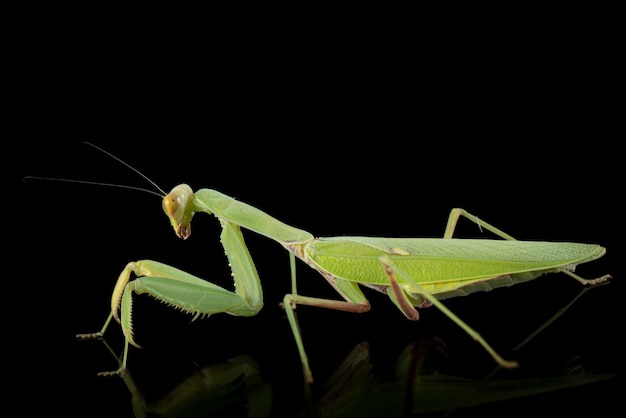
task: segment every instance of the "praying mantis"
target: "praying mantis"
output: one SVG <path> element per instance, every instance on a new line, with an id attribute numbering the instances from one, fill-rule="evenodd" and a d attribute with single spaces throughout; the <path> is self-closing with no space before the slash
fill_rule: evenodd
<path id="1" fill-rule="evenodd" d="M 313 375 L 294 310 L 298 304 L 356 313 L 370 311 L 370 303 L 362 291 L 363 287 L 384 293 L 410 321 L 419 319 L 419 309 L 434 305 L 481 345 L 497 364 L 505 368 L 516 368 L 519 363 L 504 358 L 476 331 L 446 307 L 440 300 L 532 280 L 545 273 L 562 272 L 585 285 L 594 285 L 611 279 L 608 274 L 589 281 L 573 273 L 576 266 L 602 257 L 606 251 L 601 245 L 566 242 L 519 241 L 494 226 L 459 208 L 452 209 L 442 238 L 397 238 L 353 236 L 317 237 L 306 231 L 286 224 L 255 207 L 212 189 L 193 190 L 188 184 L 179 184 L 167 194 L 145 176 L 116 157 L 94 145 L 89 144 L 131 168 L 153 184 L 162 198 L 162 207 L 176 235 L 183 240 L 190 237 L 192 218 L 200 212 L 215 216 L 221 225 L 220 240 L 227 257 L 234 281 L 234 291 L 229 290 L 173 267 L 153 260 L 130 261 L 121 272 L 113 290 L 110 313 L 99 332 L 77 335 L 78 339 L 102 338 L 113 319 L 120 324 L 125 341 L 120 369 L 100 375 L 115 375 L 126 370 L 129 345 L 140 348 L 133 335 L 133 294 L 147 294 L 197 318 L 223 312 L 235 316 L 254 316 L 263 308 L 263 289 L 251 253 L 244 240 L 243 228 L 274 240 L 289 253 L 292 291 L 285 295 L 282 303 L 300 356 L 304 380 L 308 384 L 313 382 Z M 335 290 L 342 300 L 332 300 L 297 294 L 296 265 L 297 259 L 319 273 Z M 496 235 L 499 239 L 463 239 L 453 238 L 457 223 L 461 216 Z"/>

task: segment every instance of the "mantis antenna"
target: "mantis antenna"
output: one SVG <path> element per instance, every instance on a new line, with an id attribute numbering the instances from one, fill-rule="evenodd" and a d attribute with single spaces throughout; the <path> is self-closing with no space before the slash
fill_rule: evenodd
<path id="1" fill-rule="evenodd" d="M 163 198 L 167 193 L 152 180 L 140 171 L 111 153 L 89 142 L 85 142 L 83 143 L 94 148 L 120 163 L 133 171 L 157 189 L 160 193 L 144 188 L 126 185 L 82 180 L 45 177 L 33 176 L 26 176 L 22 179 L 25 181 L 32 179 L 37 180 L 57 181 L 84 184 L 103 186 L 113 187 L 133 190 L 140 191 L 155 195 Z"/>

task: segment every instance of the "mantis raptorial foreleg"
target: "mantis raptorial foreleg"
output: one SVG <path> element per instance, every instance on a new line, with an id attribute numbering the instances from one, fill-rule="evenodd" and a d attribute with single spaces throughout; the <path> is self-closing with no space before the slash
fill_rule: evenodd
<path id="1" fill-rule="evenodd" d="M 446 228 L 444 234 L 444 239 L 451 239 L 460 216 L 463 216 L 475 223 L 481 228 L 483 228 L 506 240 L 510 240 L 515 241 L 515 238 L 490 224 L 469 213 L 463 209 L 455 208 L 451 210 Z M 559 271 L 573 278 L 584 285 L 593 285 L 604 282 L 611 279 L 611 275 L 604 275 L 595 279 L 585 279 L 574 273 L 574 272 L 564 268 L 560 268 Z"/>
<path id="2" fill-rule="evenodd" d="M 151 260 L 144 260 L 128 263 L 120 275 L 114 290 L 111 305 L 111 312 L 100 332 L 89 334 L 78 334 L 79 339 L 101 338 L 114 317 L 121 325 L 125 339 L 125 348 L 121 368 L 114 372 L 106 372 L 101 374 L 106 375 L 118 373 L 126 367 L 128 344 L 141 347 L 134 341 L 132 327 L 132 294 L 147 294 L 183 311 L 193 314 L 195 318 L 216 313 L 227 313 L 237 316 L 255 316 L 262 307 L 262 290 L 256 269 L 245 243 L 239 226 L 228 222 L 222 222 L 221 240 L 230 264 L 235 284 L 235 292 L 230 291 L 173 267 Z M 131 274 L 138 276 L 130 282 Z"/>

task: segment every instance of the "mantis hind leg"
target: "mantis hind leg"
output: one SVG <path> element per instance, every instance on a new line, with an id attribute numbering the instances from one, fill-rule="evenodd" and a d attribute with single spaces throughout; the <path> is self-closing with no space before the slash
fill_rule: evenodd
<path id="1" fill-rule="evenodd" d="M 426 299 L 434 305 L 449 318 L 465 331 L 469 335 L 475 340 L 483 346 L 483 347 L 499 365 L 505 368 L 514 368 L 519 366 L 518 362 L 506 360 L 502 357 L 485 341 L 481 335 L 462 320 L 409 275 L 395 264 L 388 255 L 384 255 L 379 258 L 380 262 L 391 283 L 391 291 L 396 303 L 409 319 L 416 320 L 419 316 L 416 309 L 410 305 L 402 289 L 397 285 L 398 281 L 396 275 L 401 276 L 405 281 L 414 285 L 418 290 L 419 295 Z"/>
<path id="2" fill-rule="evenodd" d="M 446 227 L 443 238 L 448 239 L 452 238 L 452 236 L 461 215 L 478 225 L 479 228 L 483 228 L 506 240 L 516 240 L 515 238 L 492 225 L 483 221 L 474 215 L 469 213 L 463 209 L 455 208 L 451 210 Z"/>
<path id="3" fill-rule="evenodd" d="M 506 240 L 516 240 L 515 238 L 501 230 L 460 208 L 455 208 L 451 210 L 443 237 L 445 239 L 451 239 L 459 219 L 461 215 L 478 225 L 479 228 L 483 228 Z M 585 279 L 576 274 L 571 271 L 564 269 L 558 269 L 563 273 L 573 278 L 584 285 L 595 285 L 611 279 L 610 275 L 604 275 L 595 279 Z"/>

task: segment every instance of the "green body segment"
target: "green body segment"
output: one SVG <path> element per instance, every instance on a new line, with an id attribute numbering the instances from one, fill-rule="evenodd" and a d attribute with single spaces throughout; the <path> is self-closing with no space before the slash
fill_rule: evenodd
<path id="1" fill-rule="evenodd" d="M 223 221 L 230 222 L 238 225 L 243 228 L 253 231 L 284 244 L 293 243 L 293 244 L 304 243 L 313 240 L 313 235 L 306 231 L 287 225 L 264 212 L 252 206 L 242 202 L 215 190 L 209 189 L 199 189 L 195 194 L 195 198 L 193 202 L 194 209 L 197 211 L 212 213 Z"/>
<path id="2" fill-rule="evenodd" d="M 575 265 L 601 257 L 606 252 L 603 247 L 593 244 L 466 239 L 395 238 L 359 237 L 320 238 L 305 247 L 306 257 L 319 269 L 326 271 L 338 278 L 364 284 L 385 286 L 389 284 L 389 278 L 381 268 L 379 257 L 386 254 L 415 281 L 434 293 L 450 291 L 482 280 L 528 272 L 536 273 L 534 276 L 561 268 L 573 269 Z M 409 293 L 418 293 L 412 284 L 400 279 L 400 285 Z"/>

